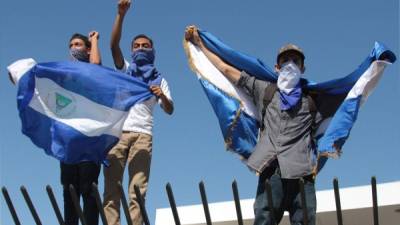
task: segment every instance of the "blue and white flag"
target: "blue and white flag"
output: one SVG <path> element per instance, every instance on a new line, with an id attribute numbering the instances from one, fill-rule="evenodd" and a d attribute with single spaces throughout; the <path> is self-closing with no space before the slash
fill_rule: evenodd
<path id="1" fill-rule="evenodd" d="M 54 62 L 34 64 L 30 59 L 18 61 L 8 68 L 15 82 L 18 86 L 18 92 L 17 99 L 19 114 L 22 124 L 22 132 L 29 137 L 36 146 L 45 150 L 46 154 L 54 157 L 67 164 L 72 164 L 85 161 L 104 162 L 108 152 L 118 141 L 122 130 L 122 126 L 132 106 L 151 97 L 148 85 L 129 76 L 101 66 L 80 62 Z"/>
<path id="2" fill-rule="evenodd" d="M 360 107 L 367 98 L 379 81 L 386 66 L 396 60 L 394 53 L 387 49 L 383 44 L 376 42 L 371 53 L 355 71 L 342 78 L 320 83 L 315 83 L 303 78 L 300 82 L 302 89 L 306 90 L 315 101 L 317 109 L 323 115 L 324 120 L 317 129 L 315 136 L 318 151 L 319 169 L 323 166 L 328 156 L 333 157 L 339 156 L 343 145 L 347 139 L 355 121 Z M 232 84 L 208 59 L 198 47 L 185 40 L 184 45 L 187 54 L 190 66 L 196 74 L 218 118 L 220 126 L 225 142 L 227 150 L 237 153 L 245 163 L 252 153 L 257 142 L 259 127 L 259 114 L 251 98 L 241 89 Z M 226 62 L 241 71 L 245 71 L 249 74 L 263 80 L 276 83 L 278 75 L 264 64 L 261 60 L 236 51 L 208 32 L 199 31 L 199 35 L 206 47 Z M 378 60 L 383 54 L 389 62 Z"/>

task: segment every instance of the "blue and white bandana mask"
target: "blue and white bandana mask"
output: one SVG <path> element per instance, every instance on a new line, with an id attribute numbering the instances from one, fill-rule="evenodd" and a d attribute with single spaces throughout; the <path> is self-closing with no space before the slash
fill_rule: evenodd
<path id="1" fill-rule="evenodd" d="M 131 55 L 132 61 L 132 63 L 138 65 L 138 66 L 142 66 L 148 64 L 154 64 L 155 56 L 155 50 L 151 48 L 147 49 L 140 49 L 133 51 Z"/>
<path id="2" fill-rule="evenodd" d="M 295 106 L 301 98 L 302 92 L 299 82 L 301 77 L 301 72 L 297 65 L 294 62 L 290 61 L 284 64 L 283 64 L 279 72 L 278 80 L 277 81 L 277 85 L 279 90 L 281 102 L 281 110 L 288 110 Z"/>
<path id="3" fill-rule="evenodd" d="M 153 49 L 138 49 L 140 50 L 135 50 L 131 55 L 132 62 L 129 68 L 129 73 L 134 77 L 146 83 L 150 86 L 153 85 L 160 86 L 162 78 L 161 74 L 157 71 L 154 65 L 155 55 L 155 50 Z"/>
<path id="4" fill-rule="evenodd" d="M 86 50 L 81 49 L 77 48 L 71 48 L 70 51 L 70 56 L 71 60 L 75 61 L 88 62 L 89 62 L 89 55 Z"/>

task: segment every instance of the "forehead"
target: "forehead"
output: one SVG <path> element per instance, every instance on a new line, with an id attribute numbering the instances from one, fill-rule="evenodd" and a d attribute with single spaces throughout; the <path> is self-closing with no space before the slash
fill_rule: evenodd
<path id="1" fill-rule="evenodd" d="M 151 44 L 151 43 L 147 38 L 141 37 L 139 39 L 138 37 L 135 41 L 134 39 L 134 43 L 138 44 L 142 44 L 146 43 Z"/>
<path id="2" fill-rule="evenodd" d="M 146 44 L 150 46 L 148 47 L 152 47 L 152 45 L 149 39 L 142 37 L 139 38 L 133 41 L 133 45 L 141 45 Z"/>
<path id="3" fill-rule="evenodd" d="M 79 43 L 77 42 L 84 44 L 84 41 L 82 39 L 78 38 L 75 38 L 71 40 L 70 43 Z"/>
<path id="4" fill-rule="evenodd" d="M 285 58 L 302 58 L 302 56 L 299 52 L 292 50 L 294 51 L 288 51 L 281 54 L 280 59 Z"/>
<path id="5" fill-rule="evenodd" d="M 280 55 L 279 56 L 277 63 L 280 65 L 288 61 L 288 60 L 292 60 L 299 63 L 304 64 L 303 57 L 299 52 L 295 51 L 288 51 L 286 52 L 285 52 Z"/>

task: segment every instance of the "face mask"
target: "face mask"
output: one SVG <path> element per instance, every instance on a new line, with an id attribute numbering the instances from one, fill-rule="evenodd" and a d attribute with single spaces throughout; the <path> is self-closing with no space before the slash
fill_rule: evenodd
<path id="1" fill-rule="evenodd" d="M 281 69 L 280 69 L 278 78 L 277 85 L 279 89 L 287 94 L 288 94 L 295 88 L 299 81 L 301 76 L 301 72 L 297 65 L 294 62 L 290 61 L 282 65 Z"/>
<path id="2" fill-rule="evenodd" d="M 135 50 L 131 55 L 133 63 L 137 64 L 138 66 L 142 66 L 148 64 L 152 64 L 154 63 L 155 55 L 154 49 L 148 50 L 142 49 L 138 49 L 140 50 Z"/>
<path id="3" fill-rule="evenodd" d="M 89 56 L 86 50 L 79 49 L 75 48 L 71 48 L 70 51 L 70 55 L 72 60 L 75 61 L 89 62 Z"/>

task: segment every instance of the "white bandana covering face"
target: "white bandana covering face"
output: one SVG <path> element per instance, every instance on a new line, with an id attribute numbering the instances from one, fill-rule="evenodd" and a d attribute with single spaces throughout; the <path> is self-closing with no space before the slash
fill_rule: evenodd
<path id="1" fill-rule="evenodd" d="M 13 80 L 15 84 L 17 84 L 20 78 L 28 71 L 37 64 L 35 60 L 31 58 L 26 58 L 28 59 L 22 59 L 17 61 L 13 63 L 7 67 L 9 73 L 10 73 Z"/>
<path id="2" fill-rule="evenodd" d="M 301 76 L 301 72 L 297 65 L 294 62 L 290 61 L 288 62 L 283 64 L 279 72 L 278 80 L 277 81 L 277 85 L 280 91 L 282 91 L 287 94 L 288 94 L 295 88 L 299 81 Z"/>

